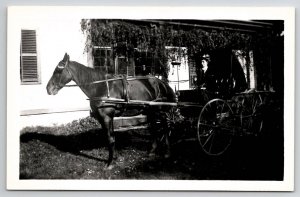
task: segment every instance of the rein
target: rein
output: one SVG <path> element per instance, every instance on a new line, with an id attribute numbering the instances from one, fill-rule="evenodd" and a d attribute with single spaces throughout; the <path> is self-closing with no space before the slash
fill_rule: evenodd
<path id="1" fill-rule="evenodd" d="M 90 83 L 79 84 L 69 85 L 65 85 L 65 87 L 72 87 L 83 86 L 95 84 L 106 82 L 120 80 L 124 79 L 120 77 L 118 78 L 106 79 L 92 82 Z"/>
<path id="2" fill-rule="evenodd" d="M 70 85 L 66 85 L 63 87 L 72 87 L 85 86 L 95 84 L 106 83 L 107 94 L 107 98 L 110 98 L 110 93 L 109 82 L 112 81 L 122 80 L 123 86 L 123 94 L 125 97 L 125 101 L 127 102 L 129 101 L 128 88 L 128 81 L 138 80 L 143 79 L 152 79 L 157 77 L 151 76 L 141 76 L 128 78 L 124 75 L 123 75 L 109 79 L 107 78 L 107 74 L 105 74 L 105 79 L 96 81 L 89 83 L 78 84 Z M 70 72 L 67 67 L 68 66 L 68 62 L 65 62 L 65 65 L 58 68 L 62 69 L 66 69 L 70 76 L 73 78 L 72 74 Z M 61 76 L 60 80 L 61 82 L 61 78 L 62 78 Z M 160 91 L 159 94 L 160 96 Z"/>
<path id="3" fill-rule="evenodd" d="M 145 79 L 156 78 L 153 76 L 148 77 L 146 76 L 141 76 L 129 78 L 127 78 L 123 76 L 122 77 L 118 77 L 109 79 L 100 80 L 89 83 L 80 84 L 68 85 L 63 86 L 66 87 L 72 87 L 83 86 L 95 84 L 102 83 L 106 82 L 106 83 L 110 81 L 114 81 L 126 79 L 126 81 L 129 81 L 141 79 Z"/>

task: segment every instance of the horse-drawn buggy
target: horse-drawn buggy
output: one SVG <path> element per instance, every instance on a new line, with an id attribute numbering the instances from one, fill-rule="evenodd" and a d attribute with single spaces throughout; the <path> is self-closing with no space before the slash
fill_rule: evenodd
<path id="1" fill-rule="evenodd" d="M 94 69 L 86 67 L 74 61 L 69 61 L 69 56 L 65 54 L 64 59 L 60 61 L 53 74 L 47 86 L 47 90 L 49 94 L 54 95 L 69 82 L 73 80 L 89 98 L 91 107 L 91 113 L 100 123 L 103 129 L 107 134 L 109 153 L 108 165 L 110 165 L 113 159 L 115 139 L 113 129 L 113 118 L 120 115 L 144 113 L 148 118 L 149 125 L 154 134 L 154 140 L 151 153 L 155 151 L 159 140 L 164 140 L 168 147 L 172 138 L 182 133 L 190 132 L 198 140 L 201 147 L 204 152 L 211 155 L 220 155 L 228 148 L 231 143 L 232 137 L 236 135 L 257 135 L 262 131 L 264 122 L 262 117 L 264 112 L 264 105 L 266 96 L 269 92 L 250 90 L 237 91 L 241 89 L 241 84 L 238 88 L 235 83 L 234 76 L 230 74 L 228 78 L 214 78 L 215 85 L 213 89 L 199 88 L 192 90 L 179 91 L 175 93 L 168 84 L 153 76 L 144 76 L 130 77 L 108 75 Z M 224 87 L 225 82 L 230 85 Z M 168 150 L 165 156 L 169 156 Z"/>

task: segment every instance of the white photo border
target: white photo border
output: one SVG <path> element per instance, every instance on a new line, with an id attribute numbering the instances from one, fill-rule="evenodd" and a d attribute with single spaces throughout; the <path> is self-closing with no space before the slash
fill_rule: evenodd
<path id="1" fill-rule="evenodd" d="M 7 189 L 12 190 L 125 190 L 148 190 L 171 191 L 282 191 L 294 191 L 294 140 L 295 84 L 295 9 L 291 7 L 165 7 L 116 7 L 112 6 L 98 7 L 38 6 L 13 6 L 8 8 L 7 35 Z M 79 180 L 19 180 L 19 134 L 20 128 L 18 124 L 19 114 L 19 110 L 18 105 L 20 97 L 19 92 L 15 84 L 19 83 L 18 79 L 19 65 L 18 61 L 19 53 L 18 48 L 14 47 L 19 44 L 15 37 L 17 28 L 23 20 L 42 20 L 44 17 L 77 19 L 88 18 L 108 18 L 112 19 L 116 18 L 137 19 L 179 19 L 199 19 L 203 20 L 214 19 L 226 19 L 249 20 L 257 19 L 262 20 L 284 20 L 284 96 L 284 181 L 211 181 L 201 180 L 197 181 L 167 180 Z"/>

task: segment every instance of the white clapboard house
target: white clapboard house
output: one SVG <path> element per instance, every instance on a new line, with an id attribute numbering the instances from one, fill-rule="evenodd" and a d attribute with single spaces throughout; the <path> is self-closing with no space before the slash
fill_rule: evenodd
<path id="1" fill-rule="evenodd" d="M 139 68 L 135 66 L 135 62 L 124 63 L 124 57 L 119 56 L 111 60 L 112 53 L 111 48 L 104 46 L 94 46 L 93 53 L 85 53 L 85 47 L 87 35 L 81 31 L 81 19 L 61 18 L 44 16 L 42 19 L 26 20 L 18 19 L 13 25 L 14 30 L 10 36 L 16 38 L 10 47 L 17 48 L 21 57 L 14 61 L 15 65 L 7 65 L 16 67 L 19 70 L 18 83 L 13 85 L 20 91 L 18 93 L 21 97 L 19 105 L 20 121 L 21 127 L 40 125 L 49 125 L 66 123 L 81 118 L 89 116 L 89 102 L 83 92 L 77 87 L 68 87 L 63 89 L 55 96 L 47 95 L 46 86 L 55 68 L 66 52 L 70 55 L 70 59 L 78 62 L 90 67 L 95 67 L 101 65 L 107 66 L 109 64 L 113 66 L 116 74 L 124 74 L 134 77 Z M 179 56 L 175 53 L 168 62 L 169 68 L 168 78 L 170 86 L 175 90 L 186 90 L 194 88 L 193 80 L 195 76 L 195 64 L 189 62 L 187 56 Z M 250 88 L 256 88 L 255 66 L 253 64 L 253 59 L 250 59 L 251 68 L 248 74 L 250 77 Z M 247 72 L 245 59 L 239 58 L 239 61 L 246 77 Z M 174 48 L 174 47 L 165 46 L 167 50 Z M 180 47 L 181 50 L 186 50 L 186 47 Z M 174 65 L 174 57 L 176 61 Z"/>

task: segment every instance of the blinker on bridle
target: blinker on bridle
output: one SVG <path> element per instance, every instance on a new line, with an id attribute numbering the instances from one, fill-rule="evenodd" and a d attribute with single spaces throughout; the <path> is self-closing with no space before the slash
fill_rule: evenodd
<path id="1" fill-rule="evenodd" d="M 67 65 L 68 62 L 62 62 L 63 66 L 60 65 L 60 63 L 57 67 L 57 68 L 62 69 L 64 69 Z"/>
<path id="2" fill-rule="evenodd" d="M 66 62 L 62 62 L 60 63 L 64 65 L 62 67 L 59 63 L 57 66 L 57 68 L 61 69 L 61 70 L 65 69 L 71 77 L 72 79 L 72 74 L 70 72 L 67 67 L 69 62 L 68 59 Z M 62 79 L 62 75 L 61 75 L 59 80 L 59 84 L 60 84 Z"/>
<path id="3" fill-rule="evenodd" d="M 68 69 L 67 68 L 67 67 L 69 63 L 68 59 L 66 62 L 61 62 L 62 66 L 59 64 L 58 63 L 57 68 L 62 69 L 60 70 L 66 69 L 67 71 L 70 75 L 72 78 L 72 75 Z"/>

